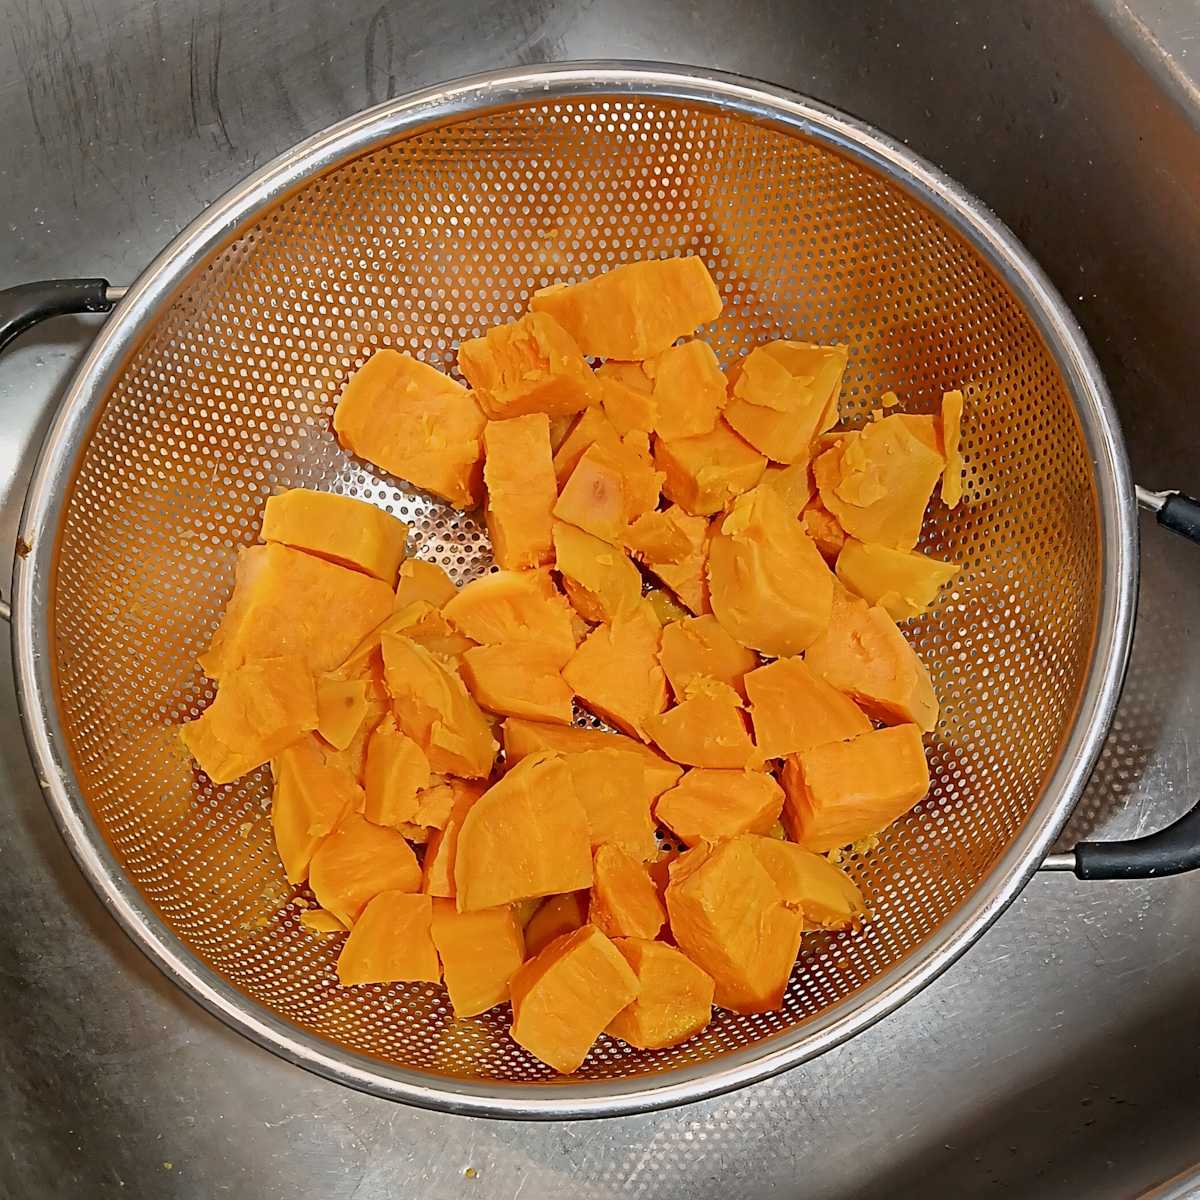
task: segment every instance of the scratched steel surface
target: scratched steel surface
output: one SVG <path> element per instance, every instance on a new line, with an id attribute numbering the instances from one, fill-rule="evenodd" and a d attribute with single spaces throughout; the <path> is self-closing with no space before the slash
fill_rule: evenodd
<path id="1" fill-rule="evenodd" d="M 333 1197 L 683 1197 L 1134 1196 L 1200 1158 L 1200 1047 L 1194 1001 L 1200 981 L 1199 878 L 1133 885 L 1084 885 L 1061 877 L 1037 879 L 995 928 L 941 980 L 883 1024 L 805 1068 L 736 1095 L 673 1112 L 601 1123 L 530 1126 L 440 1117 L 366 1098 L 300 1073 L 229 1033 L 166 984 L 128 944 L 78 877 L 39 799 L 6 681 L 0 688 L 0 1085 L 0 1196 Z M 1200 460 L 1188 415 L 1200 358 L 1190 319 L 1200 268 L 1200 169 L 1186 40 L 1196 30 L 1191 0 L 1001 5 L 826 4 L 608 3 L 275 2 L 0 0 L 0 285 L 49 274 L 102 273 L 123 282 L 202 205 L 289 143 L 370 102 L 442 78 L 505 63 L 597 55 L 670 58 L 756 75 L 830 100 L 906 139 L 990 202 L 1042 260 L 1084 322 L 1114 388 L 1141 483 L 1200 487 Z M 1146 527 L 1141 614 L 1127 696 L 1092 788 L 1071 823 L 1076 836 L 1150 829 L 1190 804 L 1200 653 L 1191 636 L 1200 556 Z M 0 365 L 0 545 L 7 557 L 38 431 L 93 327 L 67 319 L 29 335 Z"/>

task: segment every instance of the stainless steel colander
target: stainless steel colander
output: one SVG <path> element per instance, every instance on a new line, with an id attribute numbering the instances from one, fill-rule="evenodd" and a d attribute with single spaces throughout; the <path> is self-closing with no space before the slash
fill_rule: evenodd
<path id="1" fill-rule="evenodd" d="M 69 386 L 30 488 L 14 580 L 14 649 L 24 720 L 49 803 L 79 863 L 119 921 L 167 975 L 228 1023 L 285 1058 L 374 1093 L 458 1112 L 537 1117 L 616 1114 L 695 1099 L 754 1080 L 815 1055 L 890 1011 L 963 953 L 1038 867 L 1080 792 L 1108 727 L 1128 653 L 1137 574 L 1133 492 L 1111 403 L 1074 322 L 1028 255 L 980 204 L 907 150 L 845 115 L 770 87 L 684 69 L 592 64 L 494 73 L 384 104 L 302 143 L 214 205 L 161 254 L 126 294 Z M 933 784 L 929 797 L 848 867 L 868 897 L 872 918 L 864 929 L 807 944 L 780 1013 L 744 1017 L 719 1011 L 706 1033 L 679 1048 L 646 1053 L 603 1038 L 576 1078 L 558 1079 L 508 1039 L 504 1011 L 456 1023 L 439 989 L 425 985 L 336 988 L 337 939 L 314 937 L 297 924 L 304 898 L 286 884 L 272 845 L 266 770 L 224 788 L 198 782 L 175 735 L 213 696 L 196 663 L 230 594 L 236 548 L 254 542 L 264 500 L 279 487 L 308 486 L 366 498 L 412 523 L 414 551 L 467 581 L 489 564 L 483 525 L 345 457 L 329 418 L 345 378 L 379 346 L 397 346 L 447 368 L 459 341 L 520 313 L 533 289 L 644 257 L 687 253 L 705 258 L 726 301 L 722 319 L 706 334 L 724 362 L 769 337 L 795 337 L 850 346 L 843 417 L 860 418 L 885 389 L 898 391 L 908 410 L 933 411 L 944 388 L 965 391 L 966 498 L 953 514 L 935 505 L 921 546 L 964 567 L 942 604 L 908 631 L 933 671 L 944 714 L 928 744 Z"/>

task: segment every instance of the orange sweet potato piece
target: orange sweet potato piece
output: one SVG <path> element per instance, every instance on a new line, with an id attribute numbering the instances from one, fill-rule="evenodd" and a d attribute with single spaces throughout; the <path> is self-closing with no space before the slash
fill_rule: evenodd
<path id="1" fill-rule="evenodd" d="M 677 505 L 671 505 L 665 509 L 647 512 L 630 526 L 625 535 L 625 543 L 648 570 L 669 587 L 691 612 L 700 615 L 710 612 L 709 591 L 706 569 L 710 526 L 706 518 L 689 514 Z"/>
<path id="2" fill-rule="evenodd" d="M 747 674 L 744 679 L 757 748 L 764 758 L 779 758 L 832 741 L 843 740 L 868 731 L 872 727 L 869 718 L 849 697 L 832 686 L 799 657 L 778 659 Z"/>
<path id="3" fill-rule="evenodd" d="M 452 795 L 451 809 L 443 827 L 433 832 L 426 845 L 422 873 L 422 891 L 437 897 L 453 898 L 456 893 L 454 878 L 454 861 L 456 856 L 458 835 L 467 813 L 486 789 L 484 784 L 473 781 L 450 779 L 449 784 Z"/>
<path id="4" fill-rule="evenodd" d="M 555 940 L 514 974 L 510 984 L 513 1012 L 511 1037 L 537 1058 L 562 1073 L 574 1072 L 582 1063 L 594 1041 L 614 1017 L 637 996 L 637 978 L 614 944 L 595 926 L 586 925 Z"/>
<path id="5" fill-rule="evenodd" d="M 437 982 L 441 976 L 440 964 L 432 936 L 432 902 L 430 896 L 401 891 L 385 891 L 375 896 L 366 906 L 342 948 L 337 965 L 339 981 L 342 986 L 362 984 L 416 981 Z"/>
<path id="6" fill-rule="evenodd" d="M 838 578 L 847 588 L 871 604 L 883 607 L 895 621 L 900 621 L 923 614 L 934 601 L 941 587 L 950 581 L 959 570 L 956 565 L 931 558 L 914 551 L 895 550 L 889 547 L 847 539 L 838 556 L 835 569 Z"/>
<path id="7" fill-rule="evenodd" d="M 842 929 L 850 927 L 865 906 L 861 892 L 845 872 L 822 855 L 804 849 L 793 842 L 768 837 L 751 839 L 751 845 L 760 863 L 775 882 L 785 903 L 801 912 L 807 925 L 824 929 Z"/>
<path id="8" fill-rule="evenodd" d="M 481 439 L 486 419 L 474 395 L 455 381 L 411 356 L 387 348 L 375 352 L 352 376 L 339 399 L 332 424 L 341 446 L 351 453 L 412 484 L 446 499 L 457 508 L 471 508 L 478 501 L 481 481 Z"/>
<path id="9" fill-rule="evenodd" d="M 228 783 L 265 762 L 318 725 L 319 717 L 314 680 L 301 657 L 291 656 L 253 660 L 227 674 L 209 708 L 198 719 L 182 726 L 180 735 L 183 742 L 215 784 Z"/>
<path id="10" fill-rule="evenodd" d="M 540 566 L 552 561 L 551 512 L 557 500 L 557 487 L 550 445 L 548 418 L 542 413 L 489 422 L 484 431 L 484 477 L 487 493 L 485 516 L 496 564 L 505 569 L 514 570 Z"/>
<path id="11" fill-rule="evenodd" d="M 363 813 L 368 820 L 378 825 L 396 828 L 414 820 L 418 805 L 418 793 L 430 783 L 430 767 L 426 755 L 418 743 L 401 731 L 394 718 L 389 715 L 376 728 L 368 741 L 365 765 L 365 802 Z"/>
<path id="12" fill-rule="evenodd" d="M 835 563 L 847 540 L 845 531 L 836 517 L 824 506 L 819 497 L 814 497 L 807 504 L 800 515 L 805 531 L 817 547 L 823 558 L 831 565 Z"/>
<path id="13" fill-rule="evenodd" d="M 653 382 L 653 398 L 657 411 L 654 429 L 661 438 L 673 440 L 711 433 L 726 399 L 726 381 L 711 347 L 699 340 L 691 340 L 669 348 L 643 363 L 644 374 Z"/>
<path id="14" fill-rule="evenodd" d="M 745 440 L 770 459 L 783 463 L 807 461 L 812 440 L 833 426 L 838 418 L 838 398 L 847 358 L 847 348 L 838 346 L 824 347 L 796 341 L 780 340 L 757 347 L 730 371 L 730 397 L 726 409 L 726 420 Z"/>
<path id="15" fill-rule="evenodd" d="M 369 900 L 382 892 L 392 890 L 416 892 L 421 884 L 421 869 L 410 846 L 399 832 L 372 823 L 354 812 L 349 812 L 323 840 L 312 856 L 309 873 L 309 883 L 319 903 L 349 928 L 356 921 Z"/>
<path id="16" fill-rule="evenodd" d="M 529 305 L 534 312 L 547 312 L 572 334 L 584 356 L 627 361 L 641 361 L 667 349 L 680 337 L 692 335 L 700 325 L 717 319 L 722 307 L 719 293 L 703 261 L 695 256 L 633 262 L 573 285 L 556 285 L 536 291 Z"/>
<path id="17" fill-rule="evenodd" d="M 332 914 L 322 908 L 303 911 L 299 916 L 299 924 L 312 933 L 323 934 L 345 933 L 348 929 Z"/>
<path id="18" fill-rule="evenodd" d="M 455 663 L 459 660 L 464 653 L 476 645 L 474 641 L 457 632 L 447 619 L 443 611 L 424 601 L 416 601 L 396 611 L 390 619 L 381 628 L 379 637 L 388 632 L 404 635 L 434 654 Z"/>
<path id="19" fill-rule="evenodd" d="M 661 631 L 652 610 L 642 603 L 629 618 L 596 627 L 585 639 L 563 670 L 563 677 L 584 706 L 606 721 L 634 737 L 648 742 L 647 721 L 666 707 L 667 693 L 665 678 L 657 660 Z"/>
<path id="20" fill-rule="evenodd" d="M 444 615 L 459 632 L 483 645 L 533 642 L 553 650 L 560 667 L 575 653 L 577 642 L 570 605 L 558 591 L 547 570 L 518 572 L 499 571 L 481 576 L 464 586 L 443 609 Z"/>
<path id="21" fill-rule="evenodd" d="M 782 776 L 786 799 L 782 819 L 793 841 L 804 848 L 821 854 L 877 834 L 909 810 L 927 793 L 930 781 L 920 730 L 911 723 L 868 732 L 847 741 L 831 742 L 787 758 Z"/>
<path id="22" fill-rule="evenodd" d="M 943 394 L 940 418 L 940 431 L 945 463 L 940 491 L 941 500 L 950 508 L 956 507 L 961 500 L 963 492 L 963 459 L 961 451 L 961 426 L 964 403 L 962 391 L 952 390 Z"/>
<path id="23" fill-rule="evenodd" d="M 381 641 L 387 686 L 395 702 L 394 711 L 401 729 L 421 746 L 433 771 L 470 778 L 483 778 L 490 774 L 498 746 L 491 734 L 490 726 L 455 670 L 413 640 L 398 634 L 386 633 Z"/>
<path id="24" fill-rule="evenodd" d="M 706 1027 L 711 1017 L 714 981 L 677 948 L 660 942 L 638 938 L 619 938 L 613 942 L 633 970 L 638 982 L 638 996 L 609 1022 L 605 1032 L 636 1048 L 659 1049 L 680 1044 Z"/>
<path id="25" fill-rule="evenodd" d="M 584 619 L 594 623 L 628 618 L 638 606 L 641 596 L 641 574 L 620 548 L 564 522 L 555 522 L 553 532 L 555 563 L 568 596 L 576 610 Z"/>
<path id="26" fill-rule="evenodd" d="M 459 913 L 451 900 L 437 899 L 433 900 L 432 937 L 441 961 L 444 979 L 455 1016 L 459 1018 L 477 1015 L 508 999 L 510 979 L 524 962 L 525 950 L 522 930 L 511 909 L 504 907 Z"/>
<path id="27" fill-rule="evenodd" d="M 401 566 L 395 592 L 395 609 L 400 610 L 415 602 L 424 602 L 440 609 L 457 594 L 457 589 L 443 568 L 435 563 L 409 557 Z"/>
<path id="28" fill-rule="evenodd" d="M 555 649 L 530 642 L 477 646 L 462 656 L 462 677 L 478 704 L 491 712 L 533 720 L 569 725 L 572 719 L 572 691 L 562 678 Z"/>
<path id="29" fill-rule="evenodd" d="M 944 467 L 944 461 L 938 450 L 931 448 L 913 434 L 900 413 L 874 422 L 840 439 L 837 445 L 821 454 L 814 463 L 814 473 L 822 503 L 838 520 L 847 533 L 863 542 L 872 542 L 910 551 L 918 540 L 927 503 Z"/>
<path id="30" fill-rule="evenodd" d="M 617 749 L 595 749 L 566 754 L 566 759 L 575 791 L 586 813 L 590 842 L 593 849 L 605 844 L 617 846 L 634 861 L 645 861 L 657 855 L 658 849 L 651 807 L 655 799 L 678 780 L 681 768 L 656 757 L 652 763 L 646 756 Z"/>
<path id="31" fill-rule="evenodd" d="M 666 922 L 666 912 L 656 887 L 645 865 L 627 854 L 618 846 L 607 842 L 596 849 L 593 861 L 593 880 L 588 921 L 611 938 L 622 937 L 655 938 Z"/>
<path id="32" fill-rule="evenodd" d="M 591 850 L 586 814 L 575 793 L 568 768 L 560 755 L 542 753 L 527 756 L 484 793 L 468 812 L 459 831 L 454 870 L 458 906 L 461 912 L 487 908 L 527 898 L 572 891 L 590 886 L 592 878 Z"/>
<path id="33" fill-rule="evenodd" d="M 622 443 L 621 436 L 603 409 L 598 406 L 584 411 L 575 422 L 555 452 L 553 462 L 557 484 L 560 489 L 567 481 L 585 452 L 595 443 L 612 450 L 618 450 Z"/>
<path id="34" fill-rule="evenodd" d="M 719 419 L 710 433 L 670 441 L 660 438 L 655 442 L 654 463 L 664 475 L 662 490 L 668 498 L 693 515 L 709 515 L 719 512 L 734 498 L 758 484 L 766 468 L 766 459 L 738 435 L 723 419 Z"/>
<path id="35" fill-rule="evenodd" d="M 325 675 L 316 680 L 317 730 L 323 739 L 337 750 L 344 750 L 350 745 L 368 713 L 367 682 L 362 679 L 342 679 L 334 675 Z"/>
<path id="36" fill-rule="evenodd" d="M 524 929 L 526 954 L 531 958 L 539 954 L 548 945 L 563 935 L 581 928 L 587 922 L 588 890 L 546 897 L 539 905 Z"/>
<path id="37" fill-rule="evenodd" d="M 888 724 L 912 722 L 930 732 L 938 722 L 939 706 L 927 668 L 882 607 L 872 607 L 838 587 L 827 630 L 811 644 L 806 655 L 806 665 L 834 687 L 850 696 L 872 717 Z"/>
<path id="38" fill-rule="evenodd" d="M 457 354 L 458 367 L 469 383 L 486 415 L 495 421 L 535 413 L 562 416 L 578 412 L 598 401 L 598 388 L 575 340 L 552 316 L 533 311 L 516 321 L 491 327 L 484 336 L 461 342 Z"/>
<path id="39" fill-rule="evenodd" d="M 692 766 L 737 769 L 756 766 L 759 761 L 737 694 L 723 684 L 715 683 L 711 692 L 700 692 L 658 715 L 648 717 L 645 722 L 648 733 L 663 753 L 677 762 Z"/>
<path id="40" fill-rule="evenodd" d="M 277 850 L 289 883 L 301 883 L 307 878 L 312 857 L 320 843 L 348 813 L 358 810 L 363 802 L 362 790 L 348 771 L 331 756 L 326 756 L 315 738 L 307 737 L 285 749 L 271 763 L 275 783 L 272 804 L 272 821 Z"/>
<path id="41" fill-rule="evenodd" d="M 665 625 L 662 634 L 659 659 L 677 701 L 687 698 L 697 679 L 713 679 L 725 684 L 745 699 L 746 693 L 742 678 L 757 667 L 759 660 L 757 655 L 734 640 L 712 615 L 691 618 Z"/>
<path id="42" fill-rule="evenodd" d="M 765 834 L 780 817 L 785 795 L 772 776 L 761 771 L 693 769 L 685 773 L 678 785 L 660 797 L 655 807 L 656 816 L 687 846 L 694 846 L 703 841 L 716 842 L 745 833 Z"/>
<path id="43" fill-rule="evenodd" d="M 773 879 L 759 862 L 748 834 L 711 846 L 703 844 L 683 854 L 671 865 L 666 897 L 671 930 L 679 949 L 715 981 L 714 1003 L 737 1012 L 760 1012 L 779 1009 L 799 947 L 803 925 L 802 914 L 786 906 Z"/>
<path id="44" fill-rule="evenodd" d="M 637 756 L 645 769 L 678 773 L 677 769 L 640 741 L 622 734 L 573 726 L 567 727 L 513 718 L 504 721 L 502 733 L 506 762 L 509 767 L 528 755 L 540 751 L 553 751 L 568 755 L 591 750 L 621 750 Z"/>
<path id="45" fill-rule="evenodd" d="M 657 506 L 662 477 L 632 444 L 622 443 L 614 447 L 595 442 L 582 454 L 563 487 L 553 510 L 555 517 L 607 541 L 620 543 L 630 523 Z"/>
<path id="46" fill-rule="evenodd" d="M 600 392 L 601 403 L 606 416 L 620 435 L 634 431 L 650 434 L 655 428 L 659 410 L 653 392 L 653 384 L 639 363 L 611 361 L 598 367 L 595 372 Z"/>
<path id="47" fill-rule="evenodd" d="M 816 547 L 773 490 L 758 487 L 736 500 L 710 541 L 708 563 L 711 602 L 715 617 L 737 642 L 771 656 L 793 655 L 807 648 L 825 630 L 830 618 L 834 579 Z"/>
<path id="48" fill-rule="evenodd" d="M 333 670 L 393 609 L 392 587 L 379 580 L 276 543 L 250 547 L 240 552 L 234 590 L 209 648 L 198 659 L 207 677 L 217 680 L 246 663 L 260 659 L 293 656 L 300 658 L 314 675 Z"/>
<path id="49" fill-rule="evenodd" d="M 813 498 L 813 484 L 810 464 L 806 458 L 790 465 L 768 464 L 760 484 L 777 492 L 791 514 L 799 517 Z"/>
<path id="50" fill-rule="evenodd" d="M 394 586 L 400 564 L 404 558 L 408 527 L 400 520 L 375 505 L 350 497 L 295 487 L 267 499 L 262 519 L 261 536 L 264 542 L 277 542 L 321 557 L 345 567 L 356 569 Z"/>

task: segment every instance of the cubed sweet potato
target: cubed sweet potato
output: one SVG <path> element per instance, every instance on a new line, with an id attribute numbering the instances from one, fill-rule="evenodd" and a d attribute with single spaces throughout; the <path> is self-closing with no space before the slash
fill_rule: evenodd
<path id="1" fill-rule="evenodd" d="M 656 798 L 676 782 L 681 772 L 679 767 L 656 756 L 627 752 L 621 749 L 594 749 L 568 753 L 565 757 L 577 795 L 586 813 L 592 848 L 607 844 L 615 845 L 636 861 L 647 861 L 659 852 L 650 808 Z"/>
<path id="2" fill-rule="evenodd" d="M 693 614 L 702 615 L 710 612 L 707 561 L 710 526 L 707 518 L 691 515 L 674 503 L 665 509 L 647 512 L 631 525 L 625 535 L 625 544 L 653 575 L 666 585 Z"/>
<path id="3" fill-rule="evenodd" d="M 645 769 L 678 773 L 677 769 L 649 747 L 634 738 L 621 734 L 572 726 L 566 727 L 509 717 L 503 724 L 502 733 L 506 764 L 510 767 L 529 754 L 541 751 L 554 751 L 566 755 L 592 750 L 621 750 L 637 756 Z"/>
<path id="4" fill-rule="evenodd" d="M 595 444 L 618 452 L 622 442 L 622 437 L 602 407 L 593 407 L 584 411 L 573 424 L 555 452 L 553 462 L 557 484 L 560 489 L 567 481 L 585 452 Z"/>
<path id="5" fill-rule="evenodd" d="M 673 440 L 711 433 L 726 400 L 726 381 L 712 348 L 701 340 L 691 340 L 670 347 L 642 364 L 645 374 L 653 382 L 653 400 L 657 409 L 654 430 L 662 439 Z"/>
<path id="6" fill-rule="evenodd" d="M 527 756 L 490 787 L 469 810 L 459 831 L 454 872 L 458 906 L 463 912 L 492 907 L 522 899 L 588 888 L 592 880 L 591 847 L 585 812 L 574 791 L 570 773 L 561 755 L 543 753 Z"/>
<path id="7" fill-rule="evenodd" d="M 847 540 L 846 533 L 838 520 L 822 503 L 819 496 L 810 499 L 802 511 L 801 520 L 805 531 L 812 540 L 826 562 L 832 566 L 836 561 Z"/>
<path id="8" fill-rule="evenodd" d="M 767 837 L 752 839 L 751 845 L 760 863 L 775 882 L 785 903 L 801 912 L 808 926 L 824 929 L 848 929 L 865 908 L 861 891 L 846 872 L 822 855 L 811 852 L 790 841 Z"/>
<path id="9" fill-rule="evenodd" d="M 525 952 L 522 930 L 510 908 L 502 907 L 460 913 L 450 899 L 434 899 L 431 934 L 441 962 L 444 980 L 455 1016 L 459 1018 L 477 1015 L 508 999 L 510 979 L 524 962 Z"/>
<path id="10" fill-rule="evenodd" d="M 662 476 L 630 443 L 612 447 L 595 442 L 583 453 L 563 486 L 553 510 L 555 517 L 607 541 L 621 543 L 628 526 L 644 513 L 653 510 L 658 503 Z"/>
<path id="11" fill-rule="evenodd" d="M 772 776 L 762 771 L 721 769 L 693 769 L 686 772 L 678 784 L 658 798 L 654 813 L 685 845 L 694 846 L 704 841 L 716 842 L 747 833 L 765 834 L 780 817 L 785 795 Z"/>
<path id="12" fill-rule="evenodd" d="M 694 256 L 632 262 L 573 285 L 558 284 L 537 291 L 529 302 L 533 312 L 547 312 L 571 333 L 585 356 L 626 361 L 641 361 L 665 350 L 679 338 L 693 334 L 699 326 L 719 317 L 722 306 L 718 291 L 703 261 Z"/>
<path id="13" fill-rule="evenodd" d="M 555 649 L 531 642 L 477 646 L 462 655 L 462 677 L 472 695 L 480 706 L 494 713 L 539 721 L 569 725 L 572 719 L 572 690 L 562 678 Z"/>
<path id="14" fill-rule="evenodd" d="M 395 609 L 400 610 L 415 602 L 424 602 L 440 609 L 457 594 L 457 589 L 443 568 L 435 563 L 409 557 L 401 565 L 395 591 Z"/>
<path id="15" fill-rule="evenodd" d="M 401 730 L 393 716 L 389 715 L 376 728 L 368 741 L 365 766 L 365 805 L 363 811 L 367 819 L 375 824 L 397 828 L 413 820 L 417 810 L 419 792 L 429 785 L 431 774 L 428 760 L 420 745 Z"/>
<path id="16" fill-rule="evenodd" d="M 836 689 L 798 656 L 777 660 L 747 674 L 744 679 L 757 748 L 764 758 L 779 758 L 832 741 L 848 739 L 871 729 L 870 720 L 849 696 Z"/>
<path id="17" fill-rule="evenodd" d="M 692 766 L 737 769 L 756 766 L 759 761 L 737 693 L 717 682 L 712 692 L 696 694 L 658 715 L 648 716 L 644 722 L 647 732 L 662 752 L 676 762 Z"/>
<path id="18" fill-rule="evenodd" d="M 421 886 L 421 868 L 409 844 L 399 832 L 373 823 L 354 812 L 348 812 L 318 846 L 312 857 L 309 872 L 309 883 L 319 903 L 348 927 L 353 925 L 368 902 L 381 892 L 395 890 L 415 893 Z"/>
<path id="19" fill-rule="evenodd" d="M 714 615 L 735 641 L 768 655 L 783 656 L 800 653 L 825 631 L 830 618 L 834 578 L 813 543 L 773 490 L 759 487 L 737 499 L 710 540 L 708 562 L 710 597 Z"/>
<path id="20" fill-rule="evenodd" d="M 638 996 L 609 1022 L 605 1032 L 634 1047 L 644 1049 L 660 1049 L 679 1044 L 702 1030 L 711 1018 L 714 985 L 712 978 L 697 966 L 679 949 L 661 942 L 637 938 L 618 938 L 614 943 L 635 974 L 638 984 Z"/>
<path id="21" fill-rule="evenodd" d="M 337 750 L 345 750 L 352 742 L 368 712 L 367 683 L 364 679 L 344 679 L 334 675 L 324 675 L 316 680 L 317 730 L 323 739 Z"/>
<path id="22" fill-rule="evenodd" d="M 935 600 L 940 589 L 953 578 L 959 569 L 956 565 L 938 560 L 913 551 L 897 550 L 889 547 L 847 539 L 838 556 L 836 564 L 836 575 L 847 588 L 871 604 L 883 607 L 895 621 L 922 615 Z"/>
<path id="23" fill-rule="evenodd" d="M 542 412 L 489 422 L 483 433 L 485 486 L 487 491 L 485 517 L 495 561 L 502 569 L 517 570 L 541 566 L 552 561 L 551 512 L 557 500 L 557 487 L 550 444 L 548 419 Z"/>
<path id="24" fill-rule="evenodd" d="M 811 473 L 811 466 L 807 459 L 802 459 L 790 465 L 768 464 L 760 484 L 777 492 L 791 514 L 799 517 L 814 496 L 814 486 Z"/>
<path id="25" fill-rule="evenodd" d="M 847 741 L 832 742 L 787 758 L 782 776 L 786 800 L 782 817 L 793 842 L 818 854 L 845 846 L 878 833 L 914 806 L 928 791 L 930 779 L 919 727 L 909 724 L 867 732 Z"/>
<path id="26" fill-rule="evenodd" d="M 758 656 L 734 640 L 713 616 L 706 615 L 666 624 L 663 629 L 659 656 L 664 672 L 677 700 L 687 699 L 697 679 L 715 679 L 729 686 L 744 699 L 746 695 L 743 677 L 758 666 Z"/>
<path id="27" fill-rule="evenodd" d="M 575 931 L 587 923 L 587 915 L 590 893 L 585 890 L 550 896 L 541 901 L 525 927 L 525 953 L 530 958 L 536 956 L 548 945 L 563 935 Z"/>
<path id="28" fill-rule="evenodd" d="M 616 844 L 604 843 L 596 849 L 593 862 L 593 879 L 588 920 L 611 938 L 624 937 L 655 938 L 666 922 L 666 912 L 656 887 L 644 863 L 630 856 Z"/>
<path id="29" fill-rule="evenodd" d="M 440 964 L 432 936 L 432 902 L 430 896 L 401 891 L 386 891 L 376 896 L 368 903 L 343 946 L 336 966 L 341 986 L 375 983 L 420 981 L 437 982 L 441 976 Z"/>
<path id="30" fill-rule="evenodd" d="M 605 414 L 619 435 L 635 431 L 650 434 L 655 428 L 658 410 L 653 393 L 653 385 L 639 362 L 613 362 L 602 364 L 595 372 L 600 390 L 601 404 Z"/>
<path id="31" fill-rule="evenodd" d="M 637 977 L 611 941 L 595 926 L 587 925 L 554 941 L 523 966 L 510 981 L 513 1015 L 510 1033 L 514 1040 L 536 1057 L 563 1074 L 578 1070 L 595 1039 L 614 1017 L 637 996 Z"/>
<path id="32" fill-rule="evenodd" d="M 453 898 L 456 894 L 454 878 L 454 862 L 457 851 L 458 833 L 469 810 L 487 788 L 481 782 L 450 779 L 449 784 L 453 797 L 450 812 L 443 827 L 433 832 L 426 845 L 422 868 L 422 891 L 437 897 Z"/>
<path id="33" fill-rule="evenodd" d="M 621 548 L 562 521 L 554 523 L 553 534 L 555 564 L 572 605 L 585 620 L 595 623 L 624 619 L 630 616 L 638 606 L 641 596 L 641 575 Z"/>
<path id="34" fill-rule="evenodd" d="M 418 487 L 432 492 L 460 508 L 471 508 L 478 502 L 481 482 L 482 435 L 486 419 L 474 395 L 455 381 L 430 366 L 396 350 L 377 350 L 350 378 L 337 404 L 333 423 L 339 442 L 347 451 Z"/>
<path id="35" fill-rule="evenodd" d="M 710 515 L 719 512 L 734 498 L 758 484 L 766 468 L 766 459 L 738 435 L 723 419 L 719 419 L 710 433 L 674 440 L 657 439 L 654 450 L 654 463 L 663 474 L 662 491 L 668 498 L 693 515 Z"/>

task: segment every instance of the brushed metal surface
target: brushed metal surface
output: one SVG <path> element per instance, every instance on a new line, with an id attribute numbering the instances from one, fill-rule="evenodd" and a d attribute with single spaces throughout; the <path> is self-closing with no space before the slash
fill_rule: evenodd
<path id="1" fill-rule="evenodd" d="M 88 893 L 49 823 L 12 720 L 2 726 L 6 821 L 0 893 L 11 916 L 0 939 L 6 1076 L 0 1098 L 6 1154 L 0 1181 L 13 1195 L 69 1195 L 85 1184 L 99 1194 L 212 1195 L 546 1195 L 569 1183 L 579 1195 L 971 1195 L 1002 1187 L 1015 1194 L 1122 1196 L 1171 1175 L 1192 1158 L 1199 1097 L 1194 1016 L 1196 883 L 1088 886 L 1061 877 L 1036 880 L 1000 924 L 941 982 L 886 1023 L 812 1065 L 727 1100 L 600 1125 L 530 1128 L 438 1117 L 372 1101 L 301 1075 L 240 1042 L 160 983 Z M 1197 352 L 1178 320 L 1198 276 L 1196 234 L 1184 219 L 1198 194 L 1194 128 L 1087 7 L 1025 5 L 922 19 L 914 7 L 876 4 L 836 18 L 820 4 L 767 8 L 755 22 L 715 6 L 342 6 L 327 13 L 302 5 L 189 8 L 127 4 L 70 13 L 10 5 L 5 15 L 14 50 L 0 46 L 6 176 L 15 200 L 4 236 L 8 278 L 89 270 L 126 280 L 197 208 L 272 152 L 372 99 L 480 65 L 602 53 L 684 58 L 764 76 L 836 102 L 904 137 L 996 206 L 1063 287 L 1097 347 L 1123 412 L 1139 479 L 1155 487 L 1188 486 L 1196 454 L 1181 415 Z M 1185 808 L 1199 665 L 1187 637 L 1200 568 L 1192 555 L 1146 528 L 1141 625 L 1124 706 L 1072 835 L 1149 828 Z M 34 335 L 0 369 L 0 470 L 17 476 L 3 512 L 8 533 L 46 404 L 88 336 L 83 322 L 61 322 Z"/>

